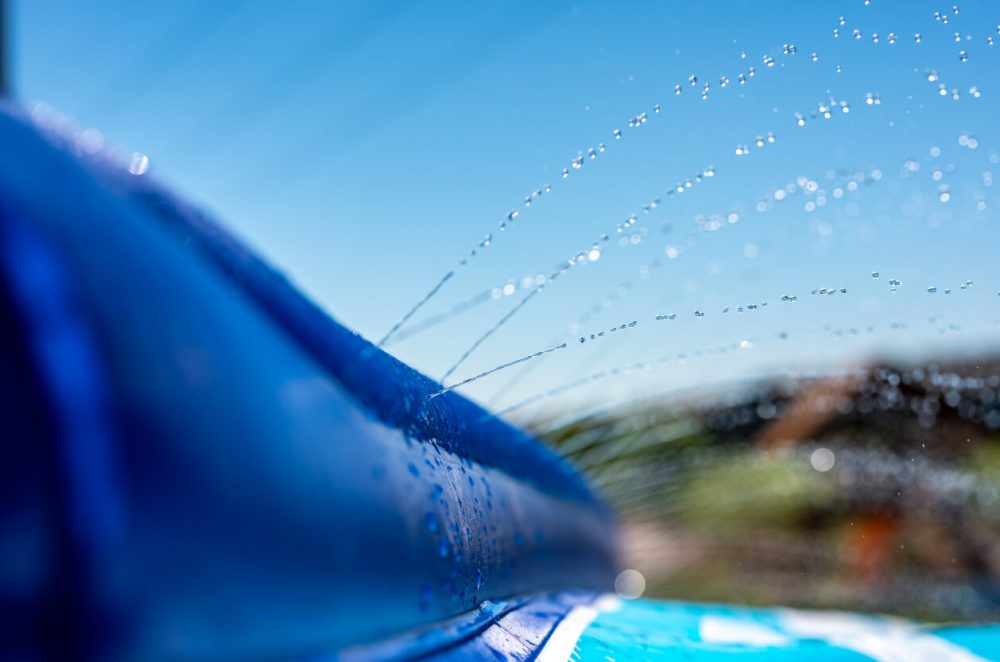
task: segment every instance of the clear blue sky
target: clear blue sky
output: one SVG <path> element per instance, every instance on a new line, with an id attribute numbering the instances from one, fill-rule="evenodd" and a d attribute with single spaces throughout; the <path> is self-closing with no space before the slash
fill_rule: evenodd
<path id="1" fill-rule="evenodd" d="M 552 353 L 501 399 L 493 398 L 518 367 L 481 380 L 461 390 L 498 408 L 601 369 L 683 353 L 691 357 L 643 376 L 605 379 L 521 411 L 530 414 L 777 371 L 841 365 L 886 353 L 904 357 L 996 350 L 1000 328 L 999 199 L 991 178 L 1000 174 L 1000 44 L 1000 4 L 993 2 L 913 2 L 604 2 L 169 2 L 13 0 L 14 81 L 24 103 L 42 102 L 102 133 L 109 145 L 150 155 L 154 175 L 209 208 L 343 322 L 375 341 L 487 232 L 496 239 L 413 318 L 416 322 L 515 278 L 517 290 L 387 349 L 435 378 L 522 297 L 521 277 L 546 273 L 608 232 L 598 262 L 573 268 L 534 297 L 455 372 L 453 382 L 547 346 L 622 281 L 633 287 L 579 330 L 587 335 L 638 319 L 637 328 Z M 615 227 L 634 212 L 639 243 L 619 247 Z M 665 192 L 710 167 L 716 175 L 676 196 Z M 496 227 L 513 208 L 521 212 L 510 230 L 500 234 Z M 547 184 L 553 188 L 525 209 L 524 197 Z M 692 353 L 743 342 L 745 348 L 699 356 Z M 779 202 L 773 194 L 798 178 L 801 185 Z M 737 314 L 736 306 L 765 301 L 769 306 Z M 639 268 L 657 258 L 664 262 L 643 278 Z M 627 121 L 643 112 L 649 121 L 631 129 Z M 814 114 L 835 98 L 829 120 Z M 658 196 L 663 201 L 647 215 L 642 207 Z M 856 172 L 864 176 L 856 191 L 848 186 Z M 822 287 L 838 289 L 835 295 L 809 294 Z"/>

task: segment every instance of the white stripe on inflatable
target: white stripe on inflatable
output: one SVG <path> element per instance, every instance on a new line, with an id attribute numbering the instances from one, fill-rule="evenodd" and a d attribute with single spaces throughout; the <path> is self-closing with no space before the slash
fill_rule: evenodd
<path id="1" fill-rule="evenodd" d="M 601 613 L 617 611 L 622 608 L 622 602 L 617 596 L 608 594 L 600 597 L 591 605 L 579 606 L 572 609 L 553 631 L 537 658 L 535 662 L 568 662 L 583 632 Z"/>
<path id="2" fill-rule="evenodd" d="M 879 662 L 989 662 L 964 648 L 927 632 L 923 632 L 913 625 L 902 621 L 869 617 L 837 612 L 805 612 L 786 610 L 779 612 L 779 621 L 784 631 L 793 637 L 823 640 L 832 645 L 866 655 Z"/>
<path id="3" fill-rule="evenodd" d="M 776 627 L 728 616 L 706 615 L 699 622 L 699 637 L 703 642 L 725 646 L 776 647 L 794 646 L 798 640 L 822 641 L 834 647 L 854 651 L 879 662 L 989 662 L 966 649 L 925 631 L 908 622 L 885 617 L 872 617 L 840 612 L 813 612 L 782 609 L 773 612 L 777 617 Z M 623 601 L 612 593 L 597 599 L 593 604 L 573 608 L 551 634 L 537 658 L 537 662 L 566 662 L 570 660 L 583 633 L 602 613 L 618 611 L 623 607 Z"/>
<path id="4" fill-rule="evenodd" d="M 751 621 L 717 616 L 704 616 L 699 623 L 699 635 L 702 641 L 707 643 L 727 645 L 739 645 L 757 647 L 767 647 L 788 646 L 793 643 L 789 637 L 773 629 Z"/>

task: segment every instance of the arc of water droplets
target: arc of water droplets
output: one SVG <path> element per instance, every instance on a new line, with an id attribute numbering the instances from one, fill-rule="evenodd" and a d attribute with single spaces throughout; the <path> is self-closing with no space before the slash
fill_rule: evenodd
<path id="1" fill-rule="evenodd" d="M 467 299 L 456 304 L 448 310 L 432 315 L 397 332 L 393 337 L 392 342 L 386 343 L 392 345 L 414 336 L 450 320 L 484 303 L 501 299 L 512 295 L 519 289 L 526 290 L 545 281 L 545 275 L 540 273 L 526 275 L 519 279 L 508 279 L 503 285 L 494 287 L 480 292 Z"/>
<path id="2" fill-rule="evenodd" d="M 442 389 L 428 396 L 428 399 L 433 399 L 452 391 L 460 387 L 501 371 L 507 368 L 538 358 L 567 347 L 567 342 L 562 344 L 530 354 L 528 354 L 517 359 L 507 362 L 450 386 Z"/>
<path id="3" fill-rule="evenodd" d="M 617 367 L 598 371 L 546 390 L 515 403 L 499 411 L 485 415 L 479 420 L 483 422 L 505 415 L 541 400 L 545 400 L 594 382 L 617 376 L 648 372 L 661 368 L 673 362 L 684 363 L 690 358 L 700 358 L 707 355 L 724 354 L 729 352 L 749 349 L 759 342 L 742 340 L 726 344 L 717 344 L 687 352 L 682 352 L 675 355 L 666 355 L 644 362 L 629 362 Z M 839 338 L 846 336 L 855 337 L 860 333 L 855 329 L 831 329 L 828 323 L 825 329 L 832 337 Z M 906 325 L 900 322 L 894 322 L 889 325 L 889 329 L 895 331 L 905 329 Z M 874 333 L 877 327 L 869 324 L 866 328 L 867 333 Z M 776 336 L 782 340 L 787 339 L 787 334 L 780 333 Z"/>
<path id="4" fill-rule="evenodd" d="M 635 328 L 639 323 L 637 319 L 632 321 L 611 327 L 607 330 L 589 334 L 589 341 L 594 341 L 612 333 L 628 329 Z M 588 335 L 583 335 L 579 337 L 579 344 L 585 344 L 588 340 Z"/>
<path id="5" fill-rule="evenodd" d="M 511 367 L 548 354 L 554 351 L 568 347 L 568 343 L 564 342 L 549 349 L 526 355 L 520 358 L 505 363 L 436 392 L 428 397 L 434 398 L 463 386 Z M 633 320 L 589 335 L 589 341 L 594 341 L 620 331 L 624 331 L 638 326 L 638 320 Z M 588 343 L 588 338 L 582 335 L 579 339 L 580 344 Z"/>
<path id="6" fill-rule="evenodd" d="M 630 362 L 614 368 L 597 371 L 585 376 L 544 391 L 513 404 L 497 412 L 484 415 L 481 420 L 485 421 L 505 415 L 541 400 L 548 399 L 593 382 L 616 376 L 633 374 L 637 372 L 646 372 L 674 361 L 681 361 L 686 360 L 687 354 L 682 353 L 675 355 L 665 355 L 647 362 L 639 363 Z M 733 349 L 738 349 L 738 342 L 731 345 Z"/>
<path id="7" fill-rule="evenodd" d="M 599 259 L 600 253 L 600 245 L 610 240 L 610 234 L 604 233 L 587 248 L 578 252 L 559 265 L 546 281 L 538 285 L 527 294 L 509 311 L 474 341 L 442 376 L 442 383 L 475 352 L 482 343 L 506 323 L 534 297 L 574 266 Z M 714 177 L 715 171 L 714 167 L 710 166 L 700 173 L 682 183 L 678 183 L 668 191 L 668 195 L 678 194 L 690 189 L 696 184 L 700 184 L 706 179 Z M 620 234 L 638 222 L 638 214 L 631 214 L 623 222 L 617 223 L 613 233 Z M 659 204 L 660 198 L 655 198 L 650 204 Z"/>
<path id="8" fill-rule="evenodd" d="M 791 199 L 792 195 L 803 193 L 808 196 L 821 190 L 816 186 L 812 186 L 813 180 L 804 176 L 799 176 L 774 192 L 766 195 L 755 205 L 754 210 L 757 214 L 763 214 L 773 209 L 773 205 Z M 673 260 L 683 252 L 679 246 L 686 248 L 693 246 L 700 234 L 719 230 L 739 220 L 739 215 L 730 210 L 729 214 L 708 216 L 706 220 L 696 217 L 697 229 L 679 242 L 667 247 L 668 256 Z M 574 330 L 605 310 L 634 289 L 636 281 L 629 280 L 623 282 L 585 310 L 565 333 L 552 339 L 549 344 L 553 344 L 572 334 Z M 537 364 L 532 364 L 527 366 L 499 389 L 490 400 L 491 404 L 497 402 L 530 373 Z M 843 177 L 838 181 L 847 181 L 847 192 L 858 190 L 860 183 L 870 183 L 879 181 L 880 177 L 868 177 L 860 170 L 849 176 Z M 666 264 L 661 257 L 656 257 L 639 268 L 640 279 L 648 278 L 649 272 Z"/>
<path id="9" fill-rule="evenodd" d="M 950 89 L 943 83 L 939 83 L 937 93 L 941 96 L 949 96 L 954 100 L 959 100 L 961 95 L 957 88 Z M 934 20 L 944 25 L 948 25 L 948 13 L 939 11 L 935 11 L 933 15 Z M 898 37 L 895 32 L 889 32 L 886 37 L 886 43 L 893 46 L 897 41 Z M 925 74 L 929 82 L 938 82 L 937 72 L 929 69 Z M 863 38 L 863 31 L 859 28 L 853 28 L 851 34 L 856 42 Z M 977 86 L 971 86 L 968 93 L 975 98 L 981 97 L 981 92 Z M 963 63 L 968 61 L 968 52 L 961 49 L 958 53 L 958 60 Z M 920 45 L 923 41 L 923 35 L 918 31 L 913 37 L 913 43 Z M 879 32 L 871 32 L 871 41 L 874 45 L 880 42 Z M 985 39 L 987 46 L 992 47 L 996 41 L 993 35 L 987 35 Z M 953 41 L 960 44 L 963 40 L 963 35 L 956 31 L 953 35 Z M 842 15 L 838 21 L 838 26 L 844 26 L 847 22 Z M 834 28 L 833 37 L 837 39 L 840 35 L 840 28 Z M 877 104 L 881 102 L 875 94 L 874 101 L 870 98 L 867 102 Z M 964 41 L 972 41 L 972 35 L 967 33 Z M 997 26 L 997 34 L 1000 34 L 1000 26 Z M 954 13 L 958 14 L 956 5 Z"/>
<path id="10" fill-rule="evenodd" d="M 961 94 L 957 88 L 953 88 L 949 89 L 943 82 L 939 82 L 939 76 L 936 70 L 932 69 L 928 69 L 924 75 L 929 83 L 938 83 L 938 95 L 944 97 L 950 96 L 952 100 L 957 101 L 961 99 Z M 974 98 L 981 98 L 982 94 L 978 86 L 971 86 L 967 93 Z"/>
<path id="11" fill-rule="evenodd" d="M 528 361 L 567 347 L 569 343 L 563 342 L 562 344 L 512 360 L 486 371 L 431 394 L 428 398 L 432 399 L 463 386 L 499 372 L 508 368 Z M 634 328 L 640 324 L 639 320 L 632 320 L 595 333 L 581 335 L 578 340 L 578 344 L 585 344 L 608 336 L 619 331 L 623 331 Z M 767 307 L 768 303 L 764 301 L 758 304 L 754 303 L 746 304 L 746 310 L 751 311 Z M 658 314 L 654 319 L 658 321 L 676 319 L 677 314 Z M 797 301 L 797 296 L 791 295 L 782 295 L 781 300 L 785 302 L 792 302 Z M 831 294 L 838 290 L 822 288 L 811 293 Z M 705 313 L 697 309 L 694 313 L 696 317 L 704 317 Z M 722 309 L 723 314 L 729 313 L 731 307 L 727 306 Z M 740 314 L 745 309 L 740 305 L 735 307 Z M 840 288 L 840 293 L 847 293 L 846 288 Z"/>
<path id="12" fill-rule="evenodd" d="M 759 149 L 775 142 L 776 138 L 774 132 L 769 132 L 765 135 L 758 134 L 753 143 L 755 147 Z M 749 155 L 750 151 L 749 145 L 745 144 L 741 144 L 736 147 L 735 152 L 736 156 L 742 156 Z"/>
<path id="13" fill-rule="evenodd" d="M 807 196 L 820 191 L 812 180 L 801 176 L 769 197 L 778 202 L 788 199 L 794 193 L 806 192 Z M 874 168 L 870 177 L 859 171 L 846 178 L 848 192 L 857 191 L 861 183 L 871 184 L 881 180 L 881 170 Z M 812 290 L 811 295 L 847 294 L 847 288 L 820 287 Z M 632 290 L 633 281 L 625 281 L 616 288 L 614 297 L 607 297 L 611 302 Z M 699 231 L 713 231 L 726 226 L 721 223 L 699 223 Z M 831 336 L 857 335 L 857 329 L 840 329 L 831 331 Z M 592 307 L 584 312 L 585 316 L 602 312 L 611 304 Z M 640 271 L 661 266 L 664 262 L 659 258 L 655 258 L 646 266 L 640 267 Z M 798 300 L 798 295 L 784 294 L 779 298 L 783 302 L 794 302 Z M 676 319 L 676 313 L 656 315 L 655 319 L 659 321 Z M 904 175 L 913 169 L 913 159 L 908 159 L 904 165 Z M 894 292 L 902 283 L 894 278 L 890 283 L 890 292 Z M 747 304 L 748 311 L 767 306 L 767 301 L 759 304 Z M 960 284 L 960 290 L 966 290 L 972 287 L 972 281 L 966 280 Z M 769 206 L 758 204 L 755 211 L 762 213 L 769 210 Z M 843 189 L 838 186 L 834 191 L 834 197 L 843 197 Z M 698 317 L 704 317 L 704 312 L 696 310 L 694 314 Z M 879 272 L 871 272 L 872 278 L 879 279 Z M 928 293 L 936 293 L 937 287 L 928 288 Z M 957 330 L 956 324 L 952 323 L 947 329 Z M 729 313 L 731 306 L 723 308 L 722 313 Z M 874 331 L 874 327 L 870 325 L 866 330 L 870 333 Z M 525 401 L 514 406 L 519 407 L 531 402 Z M 896 323 L 890 327 L 894 329 L 902 328 Z M 743 312 L 742 306 L 737 306 L 737 312 Z M 509 407 L 501 413 L 510 411 Z M 842 193 L 836 196 L 838 189 Z M 523 377 L 524 371 L 517 377 Z M 510 383 L 504 389 L 509 389 Z M 577 384 L 576 380 L 570 384 Z"/>
<path id="14" fill-rule="evenodd" d="M 376 345 L 380 348 L 401 329 L 411 317 L 432 299 L 448 280 L 456 274 L 453 268 L 443 278 L 398 321 L 390 329 Z M 478 244 L 459 260 L 459 267 L 464 266 L 482 250 L 490 246 L 494 240 L 492 234 L 487 234 Z M 561 175 L 562 180 L 568 178 L 571 170 L 580 170 L 585 162 L 582 149 L 576 158 L 571 161 L 569 168 L 563 168 Z M 543 188 L 537 189 L 524 199 L 524 206 L 529 208 L 534 200 L 551 191 L 551 184 L 546 184 Z M 630 129 L 640 127 L 648 122 L 649 116 L 647 112 L 641 112 L 628 120 L 627 125 Z M 504 220 L 499 223 L 499 230 L 503 232 L 521 213 L 515 208 L 509 212 Z M 746 84 L 748 79 L 756 76 L 756 68 L 751 65 L 745 74 L 741 73 L 737 77 L 740 85 Z M 588 148 L 587 157 L 591 160 L 596 159 L 597 155 L 606 151 L 606 145 L 600 142 L 598 148 Z M 784 55 L 794 55 L 797 51 L 796 46 L 785 44 L 782 49 Z M 764 55 L 762 59 L 767 68 L 774 68 L 775 60 L 771 55 Z M 720 87 L 727 88 L 730 82 L 728 76 L 722 75 L 720 79 Z M 623 136 L 621 129 L 614 129 L 612 133 L 614 140 L 620 140 Z M 707 101 L 710 85 L 706 83 L 703 88 L 702 99 Z M 661 104 L 653 104 L 653 114 L 661 113 Z M 690 75 L 689 80 L 691 85 L 697 85 L 697 75 Z M 682 86 L 678 83 L 674 88 L 675 95 L 680 95 Z M 770 142 L 774 142 L 772 134 Z"/>
<path id="15" fill-rule="evenodd" d="M 444 374 L 441 379 L 442 384 L 483 342 L 505 323 L 544 288 L 546 283 L 537 286 L 522 298 L 516 305 L 474 342 Z M 563 271 L 557 271 L 554 275 L 549 277 L 549 283 L 560 275 Z"/>
<path id="16" fill-rule="evenodd" d="M 543 283 L 530 293 L 496 324 L 490 328 L 472 344 L 445 373 L 441 380 L 446 379 L 490 336 L 513 316 L 531 298 L 548 283 Z M 550 283 L 563 273 L 579 259 L 585 259 L 586 253 L 581 251 L 576 258 L 571 258 L 567 265 L 548 278 Z M 846 101 L 837 102 L 831 98 L 831 102 L 837 103 L 844 113 L 849 112 L 850 108 Z M 687 188 L 692 187 L 689 179 L 684 186 L 680 185 L 670 191 L 682 192 Z M 637 216 L 633 213 L 626 222 L 628 227 L 635 222 Z M 704 176 L 714 176 L 714 167 L 704 170 Z M 819 107 L 829 114 L 829 109 L 822 102 Z M 776 194 L 776 201 L 788 197 L 783 193 L 779 198 Z M 622 224 L 618 225 L 617 232 L 622 232 Z M 601 236 L 603 241 L 608 241 L 608 235 Z M 800 119 L 800 125 L 804 124 L 804 120 L 797 114 Z M 770 142 L 773 142 L 773 134 L 768 134 L 771 138 Z M 702 179 L 696 177 L 696 181 L 700 183 Z M 598 242 L 594 242 L 594 247 L 598 246 Z M 658 203 L 659 199 L 653 201 Z"/>
<path id="17" fill-rule="evenodd" d="M 440 291 L 444 284 L 456 274 L 452 269 L 412 308 L 402 317 L 378 343 L 379 347 L 383 346 L 412 316 Z M 478 251 L 491 245 L 493 237 L 490 233 L 481 242 L 459 261 L 459 266 L 465 266 L 469 259 L 476 256 Z M 644 112 L 629 119 L 628 125 L 631 129 L 644 125 L 648 120 L 648 114 Z M 552 190 L 550 184 L 525 197 L 525 206 L 530 207 L 533 200 Z M 750 66 L 746 74 L 740 73 L 737 81 L 742 85 L 757 74 L 755 67 Z M 507 218 L 498 225 L 502 232 L 520 213 L 515 209 L 508 213 Z M 782 47 L 782 54 L 787 56 L 797 54 L 797 46 L 785 43 Z M 584 162 L 582 150 L 571 163 L 571 169 L 581 169 Z M 760 148 L 763 144 L 775 142 L 773 133 L 769 133 L 766 138 L 760 137 L 755 141 Z M 773 68 L 776 61 L 772 56 L 765 54 L 761 59 L 766 68 Z M 591 160 L 595 159 L 598 152 L 604 153 L 606 147 L 602 142 L 597 150 L 589 148 L 588 155 Z M 720 79 L 720 87 L 725 88 L 729 85 L 729 78 L 724 75 Z M 707 82 L 703 88 L 702 99 L 707 100 L 710 86 Z M 738 146 L 737 155 L 747 154 L 749 149 L 745 146 Z M 982 96 L 977 87 L 971 87 L 969 93 L 976 97 Z M 691 75 L 688 82 L 693 86 L 697 84 L 697 75 Z M 615 128 L 613 135 L 615 139 L 621 139 L 623 133 Z M 680 95 L 683 88 L 679 83 L 674 88 L 675 95 Z M 653 113 L 659 113 L 661 109 L 660 104 L 654 104 Z M 841 101 L 842 112 L 849 112 L 849 107 Z M 563 169 L 562 179 L 568 178 L 569 169 Z M 805 123 L 803 116 L 797 114 L 800 126 Z M 958 99 L 957 90 L 952 90 L 952 98 Z M 891 33 L 889 43 L 895 43 L 894 33 Z M 815 63 L 818 59 L 817 54 L 813 52 L 812 59 Z M 839 30 L 834 30 L 834 37 L 839 36 Z M 865 100 L 871 105 L 872 95 Z M 841 16 L 839 24 L 844 25 L 844 20 Z M 829 118 L 829 114 L 824 111 L 824 116 Z M 824 104 L 819 104 L 822 112 Z"/>
<path id="18" fill-rule="evenodd" d="M 792 195 L 801 194 L 808 196 L 817 195 L 817 202 L 806 202 L 806 211 L 811 211 L 825 204 L 825 197 L 816 180 L 803 176 L 799 176 L 782 186 L 761 197 L 752 210 L 758 215 L 772 210 L 774 205 L 791 199 Z M 680 256 L 685 248 L 689 248 L 697 243 L 697 239 L 701 234 L 719 231 L 742 220 L 736 209 L 724 214 L 700 215 L 696 217 L 697 228 L 682 239 L 666 247 L 667 257 L 672 260 Z M 882 171 L 878 168 L 873 168 L 868 175 L 859 169 L 848 175 L 841 176 L 833 190 L 833 197 L 838 199 L 849 193 L 857 191 L 862 184 L 869 185 L 882 180 Z M 644 279 L 648 277 L 650 271 L 666 264 L 660 256 L 639 267 L 640 278 Z M 618 286 L 630 291 L 635 281 L 627 281 Z"/>
<path id="19" fill-rule="evenodd" d="M 451 269 L 435 284 L 427 294 L 423 297 L 393 325 L 377 344 L 378 348 L 384 346 L 412 317 L 416 313 L 433 298 L 448 281 L 456 275 L 456 269 Z M 494 239 L 491 232 L 483 238 L 465 255 L 460 258 L 458 264 L 458 268 L 466 266 L 471 259 L 477 256 L 479 252 L 492 245 Z M 535 190 L 525 198 L 524 205 L 529 208 L 534 200 L 551 191 L 551 185 L 547 184 L 543 187 Z M 503 232 L 520 214 L 519 210 L 513 209 L 499 222 L 498 229 Z M 572 162 L 574 168 L 582 167 L 582 156 Z M 563 178 L 567 177 L 568 170 L 564 170 Z M 603 143 L 600 150 L 604 151 Z"/>
<path id="20" fill-rule="evenodd" d="M 435 314 L 396 332 L 384 340 L 386 345 L 393 345 L 439 325 L 485 302 L 490 300 L 490 290 L 479 293 L 453 306 L 449 310 Z"/>
<path id="21" fill-rule="evenodd" d="M 609 293 L 597 304 L 590 307 L 578 316 L 577 320 L 572 324 L 568 330 L 552 339 L 548 344 L 553 344 L 559 342 L 570 335 L 574 331 L 588 322 L 610 305 L 618 298 L 626 293 L 633 284 L 629 281 L 625 281 Z M 488 404 L 491 406 L 502 398 L 512 388 L 530 373 L 535 364 L 526 367 L 494 393 Z"/>
<path id="22" fill-rule="evenodd" d="M 433 286 L 431 290 L 410 309 L 401 319 L 397 321 L 376 345 L 378 347 L 382 347 L 393 335 L 445 285 L 455 274 L 455 270 L 450 270 Z"/>
<path id="23" fill-rule="evenodd" d="M 528 290 L 546 281 L 546 274 L 539 272 L 518 278 L 507 278 L 504 284 L 480 292 L 453 306 L 449 310 L 437 313 L 402 329 L 394 335 L 392 341 L 386 344 L 392 345 L 412 337 L 453 319 L 484 303 L 501 300 L 518 292 Z M 630 235 L 623 234 L 619 239 L 619 247 L 632 248 L 649 237 L 645 227 L 640 230 Z M 661 201 L 657 199 L 644 207 L 643 213 L 649 214 Z M 592 261 L 589 254 L 596 248 L 592 247 L 586 258 Z M 556 338 L 550 344 L 557 342 L 562 338 Z"/>
<path id="24" fill-rule="evenodd" d="M 830 97 L 825 101 L 819 102 L 816 109 L 810 113 L 810 119 L 816 119 L 820 117 L 827 120 L 831 119 L 835 111 L 839 109 L 843 115 L 850 112 L 850 104 L 845 100 L 838 100 L 834 97 Z M 804 126 L 806 123 L 805 115 L 796 111 L 794 115 L 798 126 Z"/>
<path id="25" fill-rule="evenodd" d="M 934 11 L 933 16 L 934 20 L 944 25 L 948 25 L 948 12 Z M 888 32 L 884 41 L 889 45 L 894 45 L 899 40 L 896 32 Z M 863 31 L 859 28 L 852 28 L 851 33 L 855 41 L 861 41 L 864 35 Z M 913 34 L 913 43 L 920 45 L 923 41 L 922 33 L 918 32 Z M 878 32 L 871 32 L 871 43 L 876 44 L 880 43 L 880 36 Z M 955 43 L 960 43 L 963 39 L 962 34 L 954 31 L 952 39 Z M 995 41 L 992 35 L 987 35 L 986 42 L 988 46 L 993 46 Z M 837 24 L 842 27 L 846 25 L 846 20 L 842 15 L 838 20 Z M 833 31 L 833 38 L 840 38 L 840 29 L 836 27 Z M 956 4 L 953 8 L 954 16 L 960 13 Z M 965 41 L 972 41 L 971 34 L 965 34 Z M 1000 26 L 996 26 L 997 34 L 1000 34 Z"/>
<path id="26" fill-rule="evenodd" d="M 938 83 L 938 92 L 939 96 L 950 96 L 952 100 L 959 100 L 962 96 L 957 88 L 950 89 L 943 83 Z M 934 20 L 944 25 L 948 24 L 948 14 L 936 10 L 934 14 Z M 866 103 L 870 105 L 879 105 L 881 101 L 878 95 L 869 93 L 866 98 Z M 929 82 L 938 82 L 938 76 L 936 70 L 931 69 L 924 72 Z M 863 38 L 863 31 L 859 28 L 852 28 L 851 34 L 857 42 Z M 974 98 L 981 98 L 981 92 L 977 86 L 971 86 L 967 92 Z M 892 45 L 896 43 L 898 37 L 895 32 L 889 32 L 886 38 L 887 44 Z M 959 61 L 963 63 L 968 60 L 968 52 L 961 49 L 958 54 Z M 991 47 L 996 43 L 993 35 L 986 35 L 986 44 Z M 878 44 L 880 40 L 879 33 L 874 32 L 870 35 L 872 43 Z M 917 32 L 912 39 L 915 44 L 920 44 L 923 40 L 921 33 Z M 957 43 L 961 43 L 963 39 L 961 33 L 955 31 L 953 40 Z M 840 27 L 833 29 L 833 37 L 837 39 L 840 35 Z M 846 20 L 842 15 L 838 20 L 838 26 L 845 26 Z M 804 124 L 804 117 L 798 115 L 800 125 Z M 971 35 L 966 35 L 965 40 L 971 42 Z M 817 60 L 816 54 L 813 54 L 813 61 Z M 1000 34 L 1000 26 L 997 26 L 997 33 Z M 959 14 L 955 6 L 955 14 Z M 839 65 L 836 72 L 840 72 Z M 825 117 L 829 119 L 828 113 Z"/>
<path id="27" fill-rule="evenodd" d="M 444 284 L 454 276 L 456 272 L 453 268 L 435 284 L 428 293 L 415 304 L 401 319 L 396 322 L 377 344 L 380 348 L 397 333 L 408 321 L 418 311 L 440 291 Z M 479 252 L 492 245 L 494 239 L 491 232 L 465 255 L 460 258 L 458 267 L 466 266 L 471 259 L 477 256 Z M 551 183 L 536 189 L 524 198 L 524 206 L 529 209 L 535 200 L 552 191 Z M 568 179 L 571 170 L 581 170 L 585 162 L 583 150 L 571 162 L 569 168 L 562 169 L 561 178 Z M 498 231 L 505 231 L 520 215 L 520 211 L 514 208 L 498 224 Z M 628 121 L 628 127 L 633 128 L 647 124 L 648 114 L 644 112 Z M 588 160 L 594 160 L 608 148 L 602 141 L 597 148 L 588 148 L 587 153 Z M 619 129 L 614 129 L 613 136 L 616 140 L 621 139 L 623 134 Z M 654 112 L 660 112 L 660 105 L 655 105 Z"/>

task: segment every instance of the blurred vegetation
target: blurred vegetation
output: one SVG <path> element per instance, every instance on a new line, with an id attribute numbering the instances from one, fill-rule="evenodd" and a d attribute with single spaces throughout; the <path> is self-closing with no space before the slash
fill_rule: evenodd
<path id="1" fill-rule="evenodd" d="M 582 417 L 569 423 L 538 420 L 528 426 L 589 475 L 622 515 L 626 564 L 645 574 L 648 597 L 880 611 L 939 621 L 1000 618 L 1000 367 L 994 361 L 967 365 L 910 367 L 868 366 L 833 377 L 763 382 L 726 395 L 726 400 L 643 404 L 626 411 Z"/>

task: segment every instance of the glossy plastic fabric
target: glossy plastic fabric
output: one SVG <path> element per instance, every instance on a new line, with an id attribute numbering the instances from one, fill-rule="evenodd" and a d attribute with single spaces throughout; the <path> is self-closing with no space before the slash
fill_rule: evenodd
<path id="1" fill-rule="evenodd" d="M 935 627 L 889 617 L 841 612 L 754 608 L 646 600 L 623 601 L 614 596 L 604 596 L 588 604 L 574 607 L 547 639 L 536 661 L 543 662 L 600 662 L 616 660 L 723 662 L 731 660 L 846 662 L 901 662 L 918 661 L 983 662 L 1000 659 L 1000 625 Z"/>
<path id="2" fill-rule="evenodd" d="M 0 615 L 18 628 L 3 633 L 0 652 L 52 658 L 112 659 L 312 657 L 392 637 L 469 611 L 481 602 L 561 588 L 606 588 L 614 574 L 614 533 L 610 513 L 571 468 L 537 443 L 455 394 L 427 401 L 437 386 L 328 318 L 224 232 L 150 183 L 99 161 L 82 162 L 15 114 L 0 113 L 0 316 L 6 377 L 2 382 L 4 504 L 0 512 L 0 552 L 8 562 L 0 576 Z"/>

